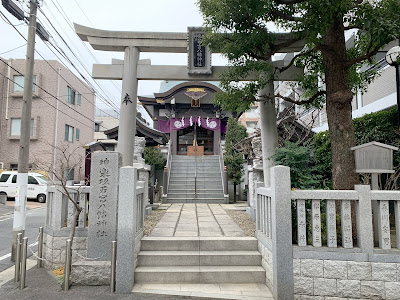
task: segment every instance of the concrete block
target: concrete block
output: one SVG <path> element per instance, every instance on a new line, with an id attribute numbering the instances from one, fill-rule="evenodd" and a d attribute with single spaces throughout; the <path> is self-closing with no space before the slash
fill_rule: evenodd
<path id="1" fill-rule="evenodd" d="M 361 281 L 361 296 L 362 298 L 373 299 L 384 299 L 385 297 L 385 285 L 383 281 Z"/>
<path id="2" fill-rule="evenodd" d="M 386 294 L 385 295 L 387 300 L 398 300 L 400 297 L 400 282 L 385 282 L 385 290 Z"/>
<path id="3" fill-rule="evenodd" d="M 391 281 L 397 281 L 397 264 L 393 263 L 371 263 L 372 275 L 372 280 Z"/>
<path id="4" fill-rule="evenodd" d="M 367 262 L 353 262 L 349 261 L 348 264 L 348 279 L 351 280 L 371 280 L 372 276 L 371 263 Z"/>
<path id="5" fill-rule="evenodd" d="M 326 278 L 347 279 L 347 261 L 343 261 L 325 260 L 324 263 L 324 278 Z"/>
<path id="6" fill-rule="evenodd" d="M 324 264 L 323 260 L 301 259 L 301 275 L 307 277 L 318 277 L 323 278 L 323 264 Z"/>
<path id="7" fill-rule="evenodd" d="M 89 285 L 93 286 L 106 285 L 110 285 L 111 263 L 110 261 L 80 261 L 73 264 L 72 265 L 71 273 L 72 283 L 79 285 Z"/>
<path id="8" fill-rule="evenodd" d="M 293 275 L 296 276 L 300 276 L 301 274 L 301 263 L 300 259 L 293 259 Z"/>
<path id="9" fill-rule="evenodd" d="M 336 296 L 337 294 L 337 288 L 336 279 L 315 278 L 314 278 L 314 295 L 323 296 Z"/>
<path id="10" fill-rule="evenodd" d="M 313 278 L 303 277 L 298 276 L 294 276 L 294 293 L 296 294 L 309 295 L 313 295 L 314 287 L 314 285 Z"/>
<path id="11" fill-rule="evenodd" d="M 337 280 L 337 294 L 339 297 L 348 298 L 360 298 L 361 292 L 361 285 L 359 280 Z"/>

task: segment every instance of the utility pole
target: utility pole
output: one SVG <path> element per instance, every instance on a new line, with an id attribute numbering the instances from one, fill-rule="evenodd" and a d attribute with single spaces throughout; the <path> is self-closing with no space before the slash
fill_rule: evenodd
<path id="1" fill-rule="evenodd" d="M 27 190 L 28 180 L 29 158 L 29 152 L 31 125 L 32 96 L 33 92 L 33 75 L 34 61 L 35 39 L 36 24 L 37 4 L 37 0 L 30 0 L 30 8 L 27 51 L 26 58 L 24 82 L 22 111 L 20 140 L 18 164 L 17 185 L 17 193 L 15 200 L 13 226 L 13 235 L 11 256 L 11 260 L 15 262 L 16 245 L 16 241 L 18 233 L 24 234 L 25 229 L 26 213 Z"/>

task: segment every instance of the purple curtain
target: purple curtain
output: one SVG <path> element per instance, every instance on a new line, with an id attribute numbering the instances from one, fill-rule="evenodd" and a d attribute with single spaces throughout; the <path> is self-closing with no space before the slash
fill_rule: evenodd
<path id="1" fill-rule="evenodd" d="M 221 131 L 221 120 L 216 118 L 209 118 L 193 117 L 188 118 L 173 118 L 169 120 L 159 120 L 158 123 L 160 132 L 168 133 L 178 130 L 186 128 L 195 124 L 209 130 L 216 131 Z"/>

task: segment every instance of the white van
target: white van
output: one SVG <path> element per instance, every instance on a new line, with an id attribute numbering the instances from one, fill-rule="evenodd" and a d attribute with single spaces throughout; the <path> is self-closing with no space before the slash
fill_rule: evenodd
<path id="1" fill-rule="evenodd" d="M 27 199 L 36 199 L 38 202 L 43 203 L 46 201 L 47 191 L 47 187 L 49 183 L 47 178 L 41 174 L 37 173 L 33 173 L 29 172 L 28 175 L 28 184 Z M 0 175 L 0 194 L 8 196 L 6 197 L 15 198 L 17 191 L 17 171 L 3 171 Z"/>

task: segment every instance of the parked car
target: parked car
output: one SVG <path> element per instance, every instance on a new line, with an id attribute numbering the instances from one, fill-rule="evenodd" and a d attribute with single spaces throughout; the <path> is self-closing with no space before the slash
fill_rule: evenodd
<path id="1" fill-rule="evenodd" d="M 28 182 L 27 199 L 36 199 L 38 202 L 43 203 L 45 202 L 47 197 L 48 179 L 44 176 L 39 173 L 28 172 Z M 0 175 L 0 194 L 6 195 L 10 198 L 15 198 L 17 191 L 17 171 L 3 171 Z"/>

